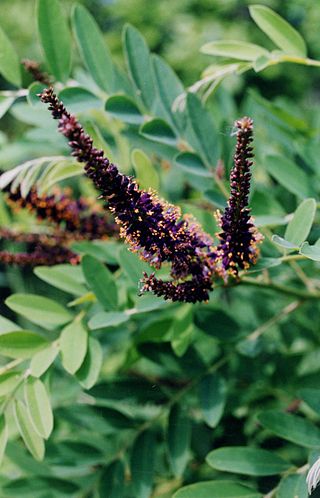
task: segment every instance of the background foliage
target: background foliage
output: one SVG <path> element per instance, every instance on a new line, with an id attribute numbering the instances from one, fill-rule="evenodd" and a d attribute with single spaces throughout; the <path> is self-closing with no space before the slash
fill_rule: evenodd
<path id="1" fill-rule="evenodd" d="M 236 286 L 216 286 L 208 305 L 171 304 L 148 294 L 139 298 L 137 284 L 146 265 L 117 240 L 73 242 L 72 249 L 83 256 L 80 266 L 62 265 L 24 269 L 1 266 L 2 301 L 0 323 L 0 390 L 1 402 L 0 445 L 2 457 L 1 496 L 125 498 L 170 497 L 182 498 L 247 497 L 307 498 L 305 479 L 308 465 L 319 456 L 320 443 L 319 322 L 319 184 L 319 68 L 278 63 L 260 72 L 250 71 L 230 76 L 202 102 L 200 96 L 190 92 L 176 107 L 184 88 L 195 83 L 210 63 L 222 60 L 198 53 L 202 45 L 211 41 L 231 39 L 256 43 L 269 50 L 276 48 L 249 16 L 247 1 L 152 1 L 152 10 L 144 0 L 105 2 L 83 2 L 75 7 L 69 2 L 39 0 L 36 16 L 34 3 L 17 1 L 4 3 L 1 26 L 11 41 L 2 43 L 8 58 L 2 65 L 0 166 L 4 171 L 30 160 L 25 169 L 14 171 L 15 182 L 27 193 L 33 184 L 44 191 L 59 182 L 72 188 L 76 196 L 83 195 L 95 199 L 97 193 L 68 154 L 68 147 L 36 95 L 41 88 L 19 65 L 20 58 L 36 58 L 53 77 L 61 99 L 79 118 L 98 145 L 120 166 L 121 171 L 135 175 L 142 187 L 155 187 L 163 197 L 195 216 L 211 235 L 217 231 L 213 212 L 225 206 L 234 142 L 231 129 L 235 119 L 244 114 L 252 116 L 255 124 L 255 165 L 251 207 L 257 223 L 265 237 L 260 264 Z M 310 57 L 319 59 L 318 30 L 319 8 L 314 1 L 262 2 L 284 16 L 305 37 Z M 0 224 L 24 232 L 50 230 L 25 211 L 10 211 L 1 196 Z M 18 250 L 14 243 L 2 240 L 3 249 Z M 87 5 L 104 35 L 83 6 Z"/>

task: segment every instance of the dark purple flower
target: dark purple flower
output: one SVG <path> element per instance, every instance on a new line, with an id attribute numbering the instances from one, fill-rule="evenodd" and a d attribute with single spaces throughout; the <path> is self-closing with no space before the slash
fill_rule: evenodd
<path id="1" fill-rule="evenodd" d="M 163 262 L 171 262 L 171 282 L 161 283 L 154 276 L 145 277 L 143 290 L 150 290 L 169 299 L 173 299 L 174 290 L 176 290 L 176 299 L 189 302 L 194 302 L 197 295 L 201 301 L 208 299 L 208 293 L 212 288 L 211 277 L 213 270 L 213 262 L 210 256 L 213 250 L 213 242 L 210 236 L 204 233 L 198 224 L 189 217 L 181 217 L 180 209 L 158 198 L 154 192 L 141 190 L 133 179 L 120 173 L 115 165 L 110 162 L 104 155 L 103 151 L 96 149 L 90 136 L 85 133 L 82 127 L 73 115 L 69 114 L 63 105 L 57 98 L 51 87 L 41 94 L 41 100 L 49 105 L 49 109 L 55 119 L 59 119 L 58 129 L 69 141 L 73 156 L 77 157 L 78 161 L 85 163 L 84 171 L 101 193 L 100 198 L 104 199 L 120 226 L 120 234 L 130 245 L 132 250 L 138 252 L 142 258 L 156 268 L 160 268 Z M 198 292 L 194 291 L 195 287 L 199 288 Z M 179 292 L 182 287 L 184 291 Z"/>
<path id="2" fill-rule="evenodd" d="M 61 192 L 57 190 L 54 194 L 40 196 L 33 187 L 25 198 L 21 196 L 20 190 L 13 192 L 9 191 L 10 186 L 5 189 L 8 192 L 7 201 L 15 207 L 27 208 L 30 211 L 35 213 L 39 220 L 48 221 L 66 230 L 66 235 L 71 235 L 75 238 L 98 239 L 108 236 L 113 236 L 118 234 L 118 229 L 115 223 L 104 213 L 98 212 L 91 212 L 93 207 L 89 202 L 81 198 L 77 200 L 72 199 L 67 191 Z"/>
<path id="3" fill-rule="evenodd" d="M 230 184 L 231 190 L 228 204 L 222 216 L 218 215 L 218 220 L 222 230 L 218 235 L 220 242 L 216 250 L 216 255 L 217 273 L 226 279 L 228 275 L 237 276 L 239 269 L 248 269 L 250 265 L 255 264 L 259 251 L 257 245 L 262 241 L 262 237 L 259 233 L 254 225 L 248 206 L 248 199 L 250 188 L 251 173 L 250 170 L 252 165 L 253 151 L 251 144 L 253 140 L 253 121 L 249 118 L 245 117 L 235 122 L 237 130 L 237 142 L 234 160 L 234 165 L 231 171 L 230 178 Z"/>

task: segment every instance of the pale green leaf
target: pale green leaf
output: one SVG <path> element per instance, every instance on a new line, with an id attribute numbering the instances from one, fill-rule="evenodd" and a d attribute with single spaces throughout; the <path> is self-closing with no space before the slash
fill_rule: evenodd
<path id="1" fill-rule="evenodd" d="M 24 395 L 30 419 L 31 419 L 34 430 L 43 438 L 48 439 L 53 429 L 53 416 L 50 401 L 44 384 L 38 379 L 33 377 L 29 377 L 26 382 L 24 388 Z"/>
<path id="2" fill-rule="evenodd" d="M 221 56 L 234 59 L 238 59 L 248 61 L 253 61 L 262 56 L 265 56 L 269 53 L 264 48 L 254 44 L 240 41 L 224 40 L 226 41 L 218 41 L 210 42 L 201 47 L 201 52 L 207 54 L 217 56 Z"/>
<path id="3" fill-rule="evenodd" d="M 15 420 L 21 436 L 26 446 L 35 459 L 40 461 L 44 459 L 45 448 L 43 440 L 35 431 L 32 424 L 25 406 L 20 400 L 16 400 L 14 404 L 14 410 Z"/>
<path id="4" fill-rule="evenodd" d="M 287 227 L 284 235 L 285 239 L 299 247 L 307 238 L 311 229 L 314 219 L 316 211 L 316 203 L 315 199 L 310 198 L 304 200 L 297 208 L 292 219 L 289 223 Z"/>
<path id="5" fill-rule="evenodd" d="M 16 332 L 11 332 L 0 335 L 0 354 L 7 356 L 11 358 L 17 358 L 22 359 L 29 358 L 33 356 L 48 345 L 48 341 L 43 337 L 33 332 L 27 331 L 18 331 Z"/>
<path id="6" fill-rule="evenodd" d="M 149 157 L 142 150 L 138 149 L 133 149 L 131 157 L 135 172 L 138 183 L 141 189 L 147 190 L 150 188 L 157 190 L 159 189 L 159 176 Z"/>
<path id="7" fill-rule="evenodd" d="M 99 342 L 94 337 L 89 337 L 88 343 L 88 347 L 86 355 L 82 365 L 81 365 L 80 369 L 76 372 L 76 376 L 81 385 L 86 389 L 91 389 L 95 384 L 97 382 L 102 365 L 103 359 L 103 352 Z"/>
<path id="8" fill-rule="evenodd" d="M 21 76 L 19 59 L 17 54 L 9 39 L 2 29 L 0 27 L 0 72 L 6 80 L 18 87 L 22 86 L 21 85 Z"/>
<path id="9" fill-rule="evenodd" d="M 88 342 L 88 335 L 87 331 L 81 322 L 77 319 L 63 329 L 60 338 L 60 347 L 62 359 L 62 363 L 64 367 L 70 374 L 74 374 L 79 369 L 83 362 L 86 355 Z"/>

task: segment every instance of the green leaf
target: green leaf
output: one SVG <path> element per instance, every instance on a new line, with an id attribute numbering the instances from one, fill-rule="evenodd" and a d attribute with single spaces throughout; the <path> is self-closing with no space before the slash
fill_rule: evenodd
<path id="1" fill-rule="evenodd" d="M 6 332 L 17 331 L 21 329 L 21 327 L 20 327 L 12 321 L 0 315 L 0 334 L 2 334 Z"/>
<path id="2" fill-rule="evenodd" d="M 62 363 L 64 367 L 70 374 L 74 374 L 81 366 L 87 353 L 88 339 L 88 333 L 80 320 L 75 319 L 72 323 L 66 326 L 63 330 L 60 337 L 60 347 L 62 359 Z"/>
<path id="3" fill-rule="evenodd" d="M 97 382 L 102 365 L 103 359 L 103 352 L 99 342 L 94 337 L 89 337 L 88 342 L 88 347 L 86 355 L 84 360 L 80 368 L 76 373 L 76 376 L 81 385 L 86 389 L 91 389 L 95 384 Z"/>
<path id="4" fill-rule="evenodd" d="M 147 122 L 140 128 L 139 133 L 146 138 L 152 141 L 164 144 L 171 146 L 176 146 L 177 142 L 177 138 L 173 130 L 166 121 L 162 119 L 156 118 Z"/>
<path id="5" fill-rule="evenodd" d="M 113 310 L 116 309 L 118 300 L 117 289 L 112 273 L 106 268 L 106 266 L 91 255 L 85 255 L 82 260 L 82 267 L 84 275 L 88 285 L 95 294 L 97 298 L 105 309 L 109 309 Z"/>
<path id="6" fill-rule="evenodd" d="M 125 468 L 123 462 L 118 460 L 107 467 L 103 472 L 101 476 L 99 487 L 99 492 L 101 497 L 112 498 L 119 498 L 124 496 L 125 476 Z"/>
<path id="7" fill-rule="evenodd" d="M 22 359 L 29 358 L 45 347 L 49 343 L 46 339 L 39 335 L 33 332 L 25 331 L 18 331 L 16 332 L 11 332 L 0 335 L 0 354 L 7 356 L 11 358 L 17 358 Z"/>
<path id="8" fill-rule="evenodd" d="M 320 389 L 310 388 L 302 388 L 298 393 L 299 397 L 301 397 L 303 401 L 307 404 L 318 414 L 320 413 Z"/>
<path id="9" fill-rule="evenodd" d="M 276 498 L 286 498 L 290 497 L 299 498 L 308 498 L 308 493 L 305 474 L 293 474 L 295 475 L 290 475 L 283 477 L 279 484 L 277 493 Z"/>
<path id="10" fill-rule="evenodd" d="M 91 330 L 99 329 L 109 327 L 116 327 L 128 321 L 130 317 L 124 312 L 99 312 L 92 317 L 89 321 L 88 325 Z"/>
<path id="11" fill-rule="evenodd" d="M 262 413 L 258 416 L 258 421 L 266 428 L 281 438 L 285 439 L 301 446 L 309 448 L 320 448 L 320 429 L 308 420 L 302 418 L 291 414 L 279 412 L 275 410 L 269 410 Z"/>
<path id="12" fill-rule="evenodd" d="M 106 111 L 116 118 L 126 123 L 135 125 L 139 125 L 143 123 L 145 118 L 134 101 L 134 100 L 127 96 L 123 95 L 113 95 L 106 101 L 105 108 Z"/>
<path id="13" fill-rule="evenodd" d="M 84 241 L 73 243 L 70 248 L 76 252 L 82 254 L 87 254 L 92 256 L 100 261 L 105 262 L 108 264 L 113 265 L 117 264 L 116 254 L 120 246 L 117 242 L 111 241 Z"/>
<path id="14" fill-rule="evenodd" d="M 132 449 L 130 466 L 131 468 L 132 480 L 134 495 L 140 498 L 149 498 L 153 483 L 153 476 L 155 461 L 156 442 L 154 433 L 149 430 L 142 433 L 136 439 Z"/>
<path id="15" fill-rule="evenodd" d="M 58 0 L 38 0 L 37 12 L 38 20 L 38 28 L 41 42 L 49 69 L 58 81 L 66 82 L 70 73 L 71 65 L 71 38 L 65 14 L 61 4 Z"/>
<path id="16" fill-rule="evenodd" d="M 310 198 L 304 200 L 297 208 L 292 219 L 289 223 L 287 227 L 284 235 L 285 239 L 294 244 L 300 246 L 307 238 L 311 229 L 314 219 L 316 211 L 316 203 L 315 199 Z"/>
<path id="17" fill-rule="evenodd" d="M 187 98 L 187 110 L 191 126 L 197 145 L 197 151 L 201 156 L 206 165 L 209 167 L 215 166 L 220 156 L 220 141 L 217 129 L 211 115 L 208 110 L 204 108 L 199 98 L 194 93 L 188 93 Z"/>
<path id="18" fill-rule="evenodd" d="M 296 250 L 300 247 L 296 245 L 281 237 L 276 234 L 275 233 L 272 237 L 272 241 L 277 245 L 286 249 L 290 250 L 292 249 L 296 249 Z"/>
<path id="19" fill-rule="evenodd" d="M 87 292 L 87 288 L 83 285 L 84 281 L 84 277 L 82 273 L 81 267 L 73 266 L 66 264 L 60 264 L 62 265 L 49 266 L 42 266 L 34 268 L 34 273 L 41 279 L 51 285 L 73 295 L 80 296 Z"/>
<path id="20" fill-rule="evenodd" d="M 233 446 L 235 447 L 226 447 L 211 451 L 206 458 L 208 464 L 215 469 L 222 471 L 254 476 L 265 476 L 277 474 L 287 471 L 291 466 L 291 465 L 273 452 L 261 449 Z"/>
<path id="21" fill-rule="evenodd" d="M 226 400 L 226 382 L 219 374 L 213 373 L 207 375 L 200 381 L 198 390 L 199 394 L 199 399 L 201 410 L 203 414 L 205 422 L 211 427 L 213 428 L 217 426 L 223 414 Z"/>
<path id="22" fill-rule="evenodd" d="M 16 423 L 21 436 L 26 446 L 35 459 L 41 461 L 44 457 L 45 449 L 43 440 L 34 430 L 26 408 L 24 404 L 20 400 L 15 400 L 14 407 L 14 414 Z"/>
<path id="23" fill-rule="evenodd" d="M 185 125 L 185 116 L 178 111 L 179 110 L 174 111 L 173 108 L 174 103 L 177 98 L 184 93 L 184 88 L 180 80 L 176 74 L 168 64 L 160 57 L 155 54 L 152 58 L 153 65 L 156 83 L 161 102 L 167 118 L 172 126 L 178 130 L 183 130 Z"/>
<path id="24" fill-rule="evenodd" d="M 13 103 L 16 100 L 12 97 L 10 97 L 2 96 L 0 94 L 0 118 L 2 118 L 10 108 Z M 1 68 L 1 63 L 0 66 Z"/>
<path id="25" fill-rule="evenodd" d="M 7 298 L 5 302 L 8 307 L 17 313 L 22 315 L 32 322 L 42 326 L 48 329 L 52 329 L 64 324 L 71 320 L 72 316 L 63 306 L 48 298 L 32 294 L 14 294 Z"/>
<path id="26" fill-rule="evenodd" d="M 56 162 L 51 163 L 53 168 L 48 167 L 48 172 L 41 177 L 37 183 L 38 192 L 40 196 L 47 191 L 53 186 L 61 181 L 78 176 L 83 175 L 83 165 L 74 161 L 70 161 L 70 159 L 67 159 Z"/>
<path id="27" fill-rule="evenodd" d="M 34 429 L 38 435 L 46 439 L 49 437 L 53 429 L 53 416 L 50 401 L 44 384 L 38 379 L 33 377 L 29 377 L 26 382 L 24 388 L 24 396 L 30 418 Z"/>
<path id="28" fill-rule="evenodd" d="M 306 257 L 314 261 L 320 261 L 320 246 L 316 245 L 311 245 L 310 246 L 308 242 L 306 242 L 302 244 L 302 245 L 299 252 Z"/>
<path id="29" fill-rule="evenodd" d="M 118 252 L 118 261 L 119 265 L 124 272 L 131 281 L 137 289 L 139 282 L 143 275 L 143 271 L 148 271 L 150 267 L 144 262 L 139 258 L 137 254 L 130 251 L 126 246 L 122 246 Z"/>
<path id="30" fill-rule="evenodd" d="M 59 93 L 59 97 L 71 113 L 81 113 L 89 110 L 96 109 L 101 109 L 103 105 L 102 100 L 85 88 L 78 86 L 74 87 L 66 87 Z"/>
<path id="31" fill-rule="evenodd" d="M 269 53 L 264 48 L 257 45 L 245 42 L 237 41 L 225 40 L 227 41 L 216 41 L 207 43 L 201 47 L 201 52 L 207 54 L 217 56 L 227 57 L 227 58 L 243 60 L 248 61 L 254 61 L 261 56 L 265 56 Z"/>
<path id="32" fill-rule="evenodd" d="M 182 304 L 177 310 L 175 314 L 175 320 L 173 321 L 171 333 L 171 342 L 172 348 L 176 355 L 180 357 L 184 355 L 191 343 L 194 336 L 194 332 L 195 328 L 193 322 L 193 317 L 192 306 L 186 304 Z"/>
<path id="33" fill-rule="evenodd" d="M 192 152 L 180 152 L 175 158 L 175 164 L 180 168 L 187 173 L 191 173 L 191 174 L 203 177 L 211 178 L 212 180 L 213 176 L 212 173 L 208 170 L 204 163 L 199 155 Z"/>
<path id="34" fill-rule="evenodd" d="M 189 458 L 191 435 L 191 423 L 184 409 L 181 405 L 174 405 L 170 412 L 168 426 L 168 432 L 167 436 L 169 457 L 172 470 L 176 477 L 181 477 L 188 462 Z"/>
<path id="35" fill-rule="evenodd" d="M 8 439 L 8 430 L 4 415 L 2 414 L 0 417 L 0 464 L 1 466 L 4 455 Z"/>
<path id="36" fill-rule="evenodd" d="M 99 87 L 108 93 L 112 93 L 114 89 L 114 69 L 110 53 L 103 36 L 95 20 L 85 7 L 76 3 L 72 17 L 72 24 L 79 50 L 83 61 L 92 77 Z"/>
<path id="37" fill-rule="evenodd" d="M 159 189 L 159 176 L 149 157 L 142 150 L 138 149 L 134 149 L 132 152 L 131 157 L 137 180 L 140 187 L 142 189 L 148 190 L 150 188 L 157 190 Z"/>
<path id="38" fill-rule="evenodd" d="M 293 162 L 289 159 L 283 156 L 270 155 L 265 158 L 264 164 L 269 174 L 287 190 L 298 196 L 300 198 L 308 197 L 310 194 L 310 185 L 308 177 L 306 173 Z"/>
<path id="39" fill-rule="evenodd" d="M 21 79 L 20 64 L 18 56 L 15 50 L 7 36 L 0 27 L 0 72 L 6 80 L 18 87 L 22 86 L 21 85 Z"/>
<path id="40" fill-rule="evenodd" d="M 51 343 L 50 345 L 34 355 L 31 360 L 30 367 L 31 375 L 35 377 L 41 377 L 46 371 L 54 361 L 57 356 L 59 352 L 59 348 L 57 343 Z"/>
<path id="41" fill-rule="evenodd" d="M 225 480 L 221 481 L 216 480 L 214 481 L 207 481 L 189 485 L 182 488 L 175 493 L 172 498 L 262 498 L 262 495 L 254 490 L 242 484 L 235 481 L 229 481 Z"/>
<path id="42" fill-rule="evenodd" d="M 290 55 L 301 57 L 306 57 L 307 53 L 306 46 L 304 40 L 298 32 L 285 20 L 270 8 L 262 5 L 253 5 L 249 7 L 250 15 L 259 27 L 281 50 Z"/>
<path id="43" fill-rule="evenodd" d="M 5 396 L 13 391 L 15 388 L 19 383 L 21 379 L 21 375 L 17 372 L 14 372 L 10 371 L 12 372 L 7 372 L 1 375 L 0 376 L 0 397 Z"/>
<path id="44" fill-rule="evenodd" d="M 155 102 L 155 84 L 152 69 L 149 49 L 143 37 L 137 29 L 130 25 L 126 25 L 123 34 L 123 39 L 125 50 L 126 61 L 131 79 L 135 87 L 137 96 L 141 97 L 142 101 L 145 105 L 147 109 L 152 109 Z"/>
<path id="45" fill-rule="evenodd" d="M 195 324 L 204 332 L 223 341 L 231 341 L 236 339 L 239 335 L 241 331 L 240 331 L 238 323 L 225 312 L 223 310 L 213 309 L 200 308 L 196 310 L 195 319 Z"/>

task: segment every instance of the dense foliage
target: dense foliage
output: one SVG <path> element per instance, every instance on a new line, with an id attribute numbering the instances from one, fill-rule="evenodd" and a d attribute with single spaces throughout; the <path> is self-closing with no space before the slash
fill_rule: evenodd
<path id="1" fill-rule="evenodd" d="M 37 0 L 37 31 L 44 62 L 33 61 L 26 50 L 22 64 L 14 47 L 16 40 L 0 29 L 1 116 L 0 185 L 1 283 L 4 297 L 0 317 L 0 416 L 1 496 L 123 498 L 262 498 L 308 498 L 306 472 L 320 456 L 319 308 L 320 282 L 316 275 L 320 259 L 319 200 L 319 104 L 308 102 L 307 86 L 298 101 L 285 94 L 286 84 L 272 100 L 261 92 L 272 70 L 287 67 L 292 79 L 319 70 L 320 60 L 308 57 L 305 39 L 289 23 L 265 5 L 252 5 L 243 30 L 258 43 L 238 40 L 207 40 L 201 51 L 215 58 L 200 78 L 174 64 L 185 79 L 185 85 L 164 58 L 150 52 L 142 33 L 131 25 L 124 25 L 122 41 L 124 61 L 119 56 L 120 35 L 115 36 L 113 58 L 95 19 L 83 4 L 75 4 L 69 14 L 60 0 Z M 210 1 L 201 1 L 198 8 L 219 19 L 225 2 L 218 2 L 211 13 Z M 318 485 L 318 463 L 310 473 L 309 490 Z M 126 8 L 120 0 L 118 18 L 125 18 Z M 91 13 L 100 14 L 106 10 L 96 2 Z M 153 47 L 165 52 L 166 43 L 152 42 Z M 194 14 L 195 2 L 182 2 Z M 143 10 L 144 3 L 136 0 L 133 4 Z M 157 26 L 156 14 L 150 20 Z"/>

